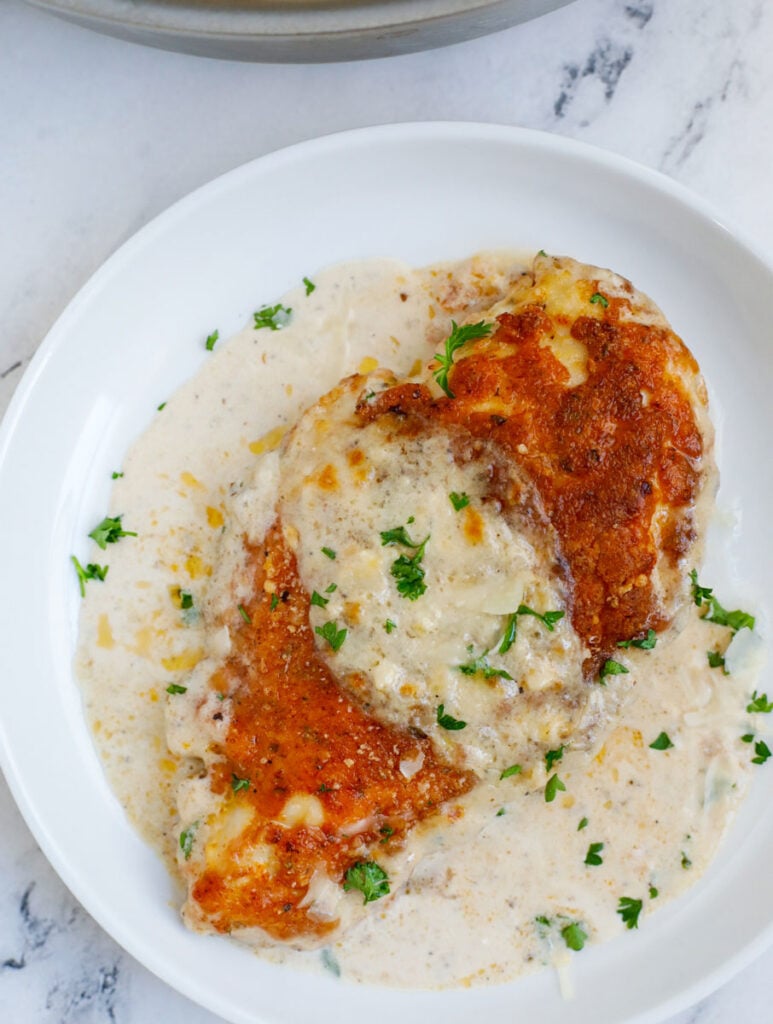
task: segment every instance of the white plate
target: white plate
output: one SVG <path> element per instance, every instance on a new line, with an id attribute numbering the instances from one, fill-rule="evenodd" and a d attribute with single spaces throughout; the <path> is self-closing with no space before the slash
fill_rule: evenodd
<path id="1" fill-rule="evenodd" d="M 240 168 L 186 198 L 146 227 L 107 262 L 70 305 L 38 352 L 12 402 L 0 436 L 0 536 L 2 652 L 0 743 L 3 768 L 28 824 L 59 874 L 99 923 L 136 957 L 177 989 L 231 1021 L 329 1024 L 366 1019 L 372 1024 L 537 1020 L 542 1024 L 644 1024 L 675 1012 L 727 978 L 770 941 L 773 916 L 773 814 L 768 793 L 771 767 L 761 768 L 749 800 L 712 870 L 687 897 L 662 909 L 641 930 L 573 957 L 577 996 L 564 1005 L 550 971 L 507 986 L 439 993 L 376 990 L 276 968 L 223 939 L 202 938 L 185 931 L 170 900 L 172 886 L 158 858 L 135 835 L 103 778 L 82 714 L 79 692 L 71 672 L 79 597 L 68 556 L 106 506 L 110 471 L 171 390 L 194 372 L 207 355 L 189 341 L 217 322 L 223 336 L 243 325 L 252 308 L 321 267 L 344 258 L 389 255 L 419 264 L 491 247 L 543 248 L 614 268 L 655 297 L 697 356 L 713 388 L 720 435 L 723 505 L 743 510 L 742 523 L 705 574 L 723 594 L 758 608 L 773 576 L 768 519 L 773 497 L 767 452 L 773 432 L 770 329 L 773 276 L 762 260 L 733 237 L 703 204 L 670 181 L 610 155 L 552 136 L 497 126 L 421 123 L 357 131 L 295 146 Z"/>

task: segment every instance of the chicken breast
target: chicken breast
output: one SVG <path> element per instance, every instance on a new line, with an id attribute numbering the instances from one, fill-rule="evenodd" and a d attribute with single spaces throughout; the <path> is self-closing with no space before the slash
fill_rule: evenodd
<path id="1" fill-rule="evenodd" d="M 218 653 L 195 669 L 186 697 L 170 711 L 169 744 L 175 752 L 201 757 L 205 770 L 180 791 L 181 869 L 189 887 L 184 916 L 193 927 L 309 945 L 324 941 L 409 876 L 429 829 L 448 828 L 464 813 L 463 795 L 483 779 L 528 769 L 553 749 L 592 744 L 635 681 L 635 671 L 620 662 L 618 644 L 666 631 L 685 598 L 685 565 L 702 536 L 701 506 L 714 477 L 705 390 L 695 360 L 653 304 L 623 279 L 600 269 L 541 255 L 509 294 L 478 323 L 455 326 L 443 353 L 418 377 L 398 381 L 386 371 L 348 378 L 305 414 L 277 451 L 264 457 L 253 485 L 235 500 L 208 612 Z"/>

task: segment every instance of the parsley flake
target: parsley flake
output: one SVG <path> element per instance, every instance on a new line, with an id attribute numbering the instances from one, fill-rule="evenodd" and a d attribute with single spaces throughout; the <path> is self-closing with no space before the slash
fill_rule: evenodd
<path id="1" fill-rule="evenodd" d="M 320 956 L 323 967 L 336 977 L 340 977 L 341 973 L 341 968 L 339 963 L 333 952 L 328 946 L 322 949 Z"/>
<path id="2" fill-rule="evenodd" d="M 307 277 L 303 276 L 302 281 L 305 287 L 305 293 L 307 297 L 316 289 L 316 285 Z"/>
<path id="3" fill-rule="evenodd" d="M 449 498 L 454 508 L 457 512 L 469 505 L 470 499 L 466 493 L 450 492 Z"/>
<path id="4" fill-rule="evenodd" d="M 252 622 L 251 618 L 243 604 L 238 604 L 237 607 L 240 614 L 242 618 L 247 624 L 251 624 Z"/>
<path id="5" fill-rule="evenodd" d="M 467 723 L 463 721 L 455 719 L 450 715 L 445 713 L 444 705 L 440 704 L 437 709 L 436 716 L 437 723 L 440 727 L 449 731 L 457 731 L 465 728 Z"/>
<path id="6" fill-rule="evenodd" d="M 543 624 L 548 631 L 553 632 L 556 623 L 564 617 L 565 613 L 561 611 L 548 611 L 543 614 L 537 612 L 525 604 L 521 604 L 516 611 L 509 615 L 502 640 L 499 647 L 499 653 L 503 654 L 507 652 L 515 641 L 517 633 L 517 617 L 526 615 L 534 617 Z"/>
<path id="7" fill-rule="evenodd" d="M 336 560 L 336 552 L 332 549 L 328 547 L 322 547 L 321 552 L 327 557 L 332 560 Z"/>
<path id="8" fill-rule="evenodd" d="M 698 583 L 697 570 L 693 569 L 689 574 L 694 602 L 703 612 L 702 617 L 705 621 L 728 627 L 736 632 L 744 628 L 755 629 L 755 617 L 741 610 L 726 610 L 714 595 L 712 588 L 703 587 Z"/>
<path id="9" fill-rule="evenodd" d="M 335 583 L 331 583 L 325 589 L 325 593 L 332 593 L 336 591 L 337 589 L 337 584 Z"/>
<path id="10" fill-rule="evenodd" d="M 124 473 L 123 472 L 113 471 L 111 476 L 112 476 L 113 481 L 114 480 L 124 477 Z"/>
<path id="11" fill-rule="evenodd" d="M 164 401 L 157 406 L 157 411 L 162 411 L 166 406 L 167 402 L 165 401 Z"/>
<path id="12" fill-rule="evenodd" d="M 324 597 L 314 590 L 311 596 L 310 603 L 313 606 L 324 608 L 329 603 L 329 599 Z"/>
<path id="13" fill-rule="evenodd" d="M 504 816 L 506 812 L 504 807 L 500 807 L 496 813 L 496 816 Z"/>
<path id="14" fill-rule="evenodd" d="M 211 351 L 214 349 L 215 345 L 219 339 L 219 332 L 220 331 L 216 330 L 207 336 L 205 343 L 205 348 L 207 351 Z"/>
<path id="15" fill-rule="evenodd" d="M 338 629 L 335 621 L 328 621 L 321 627 L 315 627 L 315 633 L 327 641 L 332 650 L 336 652 L 341 648 L 346 638 L 348 631 L 346 628 Z"/>
<path id="16" fill-rule="evenodd" d="M 623 674 L 629 674 L 629 669 L 622 664 L 612 659 L 607 659 L 604 663 L 600 671 L 599 680 L 602 684 L 607 676 Z"/>
<path id="17" fill-rule="evenodd" d="M 649 889 L 649 899 L 656 899 L 659 895 L 659 890 L 655 886 L 650 884 Z"/>
<path id="18" fill-rule="evenodd" d="M 674 747 L 673 743 L 666 732 L 661 732 L 653 742 L 649 744 L 649 747 L 654 750 L 661 751 Z"/>
<path id="19" fill-rule="evenodd" d="M 271 598 L 270 605 L 270 611 L 274 611 L 277 607 L 279 603 L 279 598 L 278 594 L 274 593 Z"/>
<path id="20" fill-rule="evenodd" d="M 692 866 L 692 862 L 685 852 L 681 850 L 681 865 L 684 870 L 688 869 Z"/>
<path id="21" fill-rule="evenodd" d="M 710 651 L 706 651 L 708 663 L 711 668 L 722 668 L 724 675 L 730 675 L 729 671 L 725 668 L 725 657 L 718 651 Z"/>
<path id="22" fill-rule="evenodd" d="M 513 764 L 502 771 L 500 775 L 500 780 L 508 778 L 517 774 L 521 773 L 523 767 L 519 764 Z"/>
<path id="23" fill-rule="evenodd" d="M 357 890 L 364 895 L 364 904 L 377 900 L 390 892 L 389 881 L 386 873 L 375 861 L 359 861 L 347 870 L 343 887 L 345 891 Z"/>
<path id="24" fill-rule="evenodd" d="M 747 713 L 771 713 L 773 710 L 773 703 L 768 702 L 767 694 L 758 695 L 755 689 L 752 694 L 751 701 L 746 708 Z"/>
<path id="25" fill-rule="evenodd" d="M 454 361 L 455 352 L 469 341 L 478 339 L 488 336 L 491 332 L 494 325 L 482 321 L 478 323 L 459 326 L 452 320 L 452 328 L 451 333 L 445 342 L 445 350 L 443 354 L 435 354 L 435 359 L 440 366 L 433 374 L 438 384 L 449 398 L 455 397 L 449 386 L 448 376 Z"/>
<path id="26" fill-rule="evenodd" d="M 85 597 L 85 583 L 89 580 L 97 580 L 104 581 L 110 566 L 103 566 L 93 563 L 88 563 L 85 568 L 81 564 L 77 558 L 73 555 L 71 559 L 77 573 L 81 597 Z"/>
<path id="27" fill-rule="evenodd" d="M 621 897 L 619 901 L 617 912 L 628 929 L 638 928 L 638 921 L 643 905 L 642 900 L 635 899 L 628 897 Z"/>
<path id="28" fill-rule="evenodd" d="M 595 292 L 590 298 L 590 304 L 600 304 L 605 310 L 609 305 L 609 300 L 603 295 L 599 292 Z"/>
<path id="29" fill-rule="evenodd" d="M 577 827 L 577 831 L 581 831 L 587 827 L 589 823 L 588 817 L 582 817 Z"/>
<path id="30" fill-rule="evenodd" d="M 480 675 L 485 679 L 500 678 L 512 681 L 513 677 L 504 669 L 492 667 L 487 660 L 488 649 L 479 656 L 465 663 L 455 666 L 459 671 L 468 676 L 473 676 Z M 468 652 L 472 654 L 472 644 L 468 648 Z"/>
<path id="31" fill-rule="evenodd" d="M 588 937 L 587 933 L 583 930 L 579 922 L 572 922 L 561 929 L 561 935 L 565 942 L 567 947 L 574 951 L 581 951 Z"/>
<path id="32" fill-rule="evenodd" d="M 557 774 L 553 774 L 547 781 L 544 792 L 545 801 L 549 803 L 554 801 L 558 791 L 566 791 L 566 786 L 558 776 Z"/>
<path id="33" fill-rule="evenodd" d="M 382 844 L 386 844 L 391 837 L 394 833 L 394 828 L 388 825 L 384 825 L 379 829 L 379 833 L 384 837 L 380 842 Z"/>
<path id="34" fill-rule="evenodd" d="M 756 756 L 751 759 L 751 763 L 761 765 L 765 763 L 773 755 L 765 742 L 761 740 L 755 743 L 754 748 L 755 754 Z"/>
<path id="35" fill-rule="evenodd" d="M 284 307 L 281 303 L 271 306 L 265 306 L 253 314 L 254 318 L 254 329 L 258 329 L 267 328 L 273 331 L 280 330 L 287 326 L 290 320 L 292 312 L 291 308 Z"/>
<path id="36" fill-rule="evenodd" d="M 179 840 L 179 845 L 185 860 L 189 860 L 192 852 L 196 831 L 199 826 L 198 820 L 180 833 Z"/>
<path id="37" fill-rule="evenodd" d="M 193 606 L 193 597 L 191 593 L 180 589 L 179 596 L 181 610 L 190 610 Z"/>
<path id="38" fill-rule="evenodd" d="M 390 573 L 397 582 L 397 589 L 401 596 L 410 600 L 416 600 L 426 592 L 427 587 L 424 581 L 425 571 L 421 566 L 426 545 L 430 538 L 429 534 L 422 542 L 415 542 L 410 538 L 405 525 L 380 532 L 382 546 L 398 544 L 411 548 L 415 553 L 410 556 L 404 554 L 399 556 L 393 563 L 390 569 Z M 410 517 L 407 522 L 409 526 L 415 518 Z"/>
<path id="39" fill-rule="evenodd" d="M 633 639 L 622 641 L 618 641 L 617 647 L 622 648 L 628 648 L 632 647 L 645 650 L 651 650 L 656 646 L 657 640 L 657 634 L 653 629 L 649 629 L 645 638 Z"/>
<path id="40" fill-rule="evenodd" d="M 754 740 L 754 733 L 748 733 L 740 737 L 741 741 L 748 744 Z"/>
<path id="41" fill-rule="evenodd" d="M 178 683 L 170 683 L 166 690 L 167 693 L 175 694 L 180 693 L 188 693 L 188 686 L 182 686 Z"/>
<path id="42" fill-rule="evenodd" d="M 563 743 L 559 748 L 547 751 L 545 757 L 546 771 L 550 773 L 555 763 L 561 761 L 565 748 Z"/>
<path id="43" fill-rule="evenodd" d="M 584 862 L 585 864 L 591 866 L 600 866 L 603 862 L 603 858 L 599 855 L 604 848 L 604 843 L 602 842 L 590 843 Z"/>
<path id="44" fill-rule="evenodd" d="M 87 535 L 95 541 L 100 548 L 104 550 L 108 543 L 116 543 L 120 538 L 128 536 L 137 537 L 136 532 L 122 530 L 122 514 L 114 517 L 106 517 Z"/>
<path id="45" fill-rule="evenodd" d="M 391 619 L 387 619 L 384 623 L 384 629 L 387 634 L 391 634 L 397 627 L 395 622 Z"/>
<path id="46" fill-rule="evenodd" d="M 234 773 L 232 773 L 231 785 L 234 793 L 237 793 L 241 790 L 248 790 L 250 786 L 250 782 L 249 779 L 241 778 Z"/>
<path id="47" fill-rule="evenodd" d="M 405 526 L 401 526 L 380 532 L 381 542 L 382 546 L 386 546 L 392 544 L 399 544 L 414 549 L 420 548 L 424 542 L 416 542 L 412 541 Z M 414 521 L 412 516 L 410 521 Z"/>

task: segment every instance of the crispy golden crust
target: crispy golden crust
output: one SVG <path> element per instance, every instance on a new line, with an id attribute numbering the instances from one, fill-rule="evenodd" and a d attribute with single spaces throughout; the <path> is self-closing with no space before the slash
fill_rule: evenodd
<path id="1" fill-rule="evenodd" d="M 692 511 L 702 477 L 699 467 L 704 445 L 687 383 L 698 374 L 697 363 L 678 337 L 665 327 L 620 319 L 623 300 L 612 298 L 597 316 L 552 317 L 540 304 L 499 315 L 493 335 L 468 345 L 451 370 L 449 381 L 453 397 L 434 397 L 428 385 L 413 383 L 395 386 L 357 409 L 366 421 L 381 416 L 419 416 L 466 429 L 472 437 L 488 439 L 527 473 L 536 486 L 547 515 L 558 536 L 565 567 L 573 625 L 590 649 L 589 671 L 594 671 L 620 641 L 665 628 L 670 620 L 654 587 L 653 576 L 660 555 L 675 568 L 695 540 Z M 571 387 L 569 370 L 553 353 L 549 342 L 560 329 L 587 349 L 587 377 Z"/>
<path id="2" fill-rule="evenodd" d="M 296 560 L 285 544 L 280 525 L 273 526 L 260 550 L 251 549 L 251 563 L 256 579 L 256 598 L 245 609 L 248 618 L 234 636 L 232 655 L 211 681 L 214 688 L 232 694 L 232 719 L 212 788 L 228 799 L 250 806 L 251 820 L 227 850 L 208 864 L 191 889 L 191 898 L 217 931 L 257 926 L 276 939 L 287 940 L 300 935 L 325 935 L 338 921 L 316 919 L 302 903 L 313 875 L 321 869 L 334 881 L 342 884 L 347 869 L 359 860 L 398 849 L 409 828 L 438 812 L 438 805 L 471 789 L 475 777 L 438 761 L 428 740 L 379 723 L 341 693 L 329 668 L 318 653 L 309 623 L 309 597 L 299 581 Z M 314 794 L 325 812 L 321 824 L 281 824 L 287 801 L 297 794 Z M 400 762 L 423 754 L 423 766 L 409 779 L 401 772 Z M 249 786 L 232 793 L 234 778 L 248 780 Z M 264 852 L 258 859 L 248 853 L 257 848 Z"/>

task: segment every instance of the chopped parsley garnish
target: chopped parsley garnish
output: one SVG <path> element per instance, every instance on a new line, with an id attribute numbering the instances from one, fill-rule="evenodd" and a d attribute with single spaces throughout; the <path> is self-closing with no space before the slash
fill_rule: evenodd
<path id="1" fill-rule="evenodd" d="M 469 505 L 470 501 L 469 497 L 466 493 L 450 492 L 449 498 L 454 508 L 457 512 Z"/>
<path id="2" fill-rule="evenodd" d="M 549 918 L 545 915 L 540 915 L 535 918 L 535 922 L 544 927 L 547 928 L 551 927 L 551 922 Z"/>
<path id="3" fill-rule="evenodd" d="M 383 837 L 380 841 L 381 844 L 386 844 L 394 833 L 395 829 L 388 825 L 384 825 L 378 830 Z"/>
<path id="4" fill-rule="evenodd" d="M 512 681 L 513 677 L 504 669 L 492 667 L 488 662 L 487 657 L 488 649 L 479 656 L 463 664 L 457 665 L 456 668 L 465 675 L 472 676 L 480 675 L 485 679 L 500 678 Z M 468 651 L 471 655 L 473 650 L 472 645 L 468 645 Z"/>
<path id="5" fill-rule="evenodd" d="M 103 551 L 108 543 L 116 543 L 120 538 L 128 536 L 137 537 L 136 532 L 128 531 L 123 530 L 121 522 L 122 514 L 115 517 L 106 517 L 88 534 L 97 544 Z"/>
<path id="6" fill-rule="evenodd" d="M 345 891 L 357 890 L 363 894 L 365 904 L 376 900 L 390 893 L 389 881 L 386 873 L 375 861 L 362 861 L 356 863 L 347 870 L 343 887 Z"/>
<path id="7" fill-rule="evenodd" d="M 302 280 L 305 287 L 305 293 L 307 297 L 316 289 L 316 285 L 307 277 L 304 276 Z"/>
<path id="8" fill-rule="evenodd" d="M 322 793 L 332 792 L 332 787 L 327 786 L 324 782 L 318 788 L 317 792 Z"/>
<path id="9" fill-rule="evenodd" d="M 332 593 L 336 591 L 337 589 L 337 584 L 335 583 L 331 583 L 325 589 L 325 593 Z"/>
<path id="10" fill-rule="evenodd" d="M 465 728 L 467 723 L 463 721 L 455 719 L 450 715 L 445 713 L 444 705 L 440 704 L 437 709 L 436 716 L 437 724 L 442 728 L 451 731 L 457 731 Z"/>
<path id="11" fill-rule="evenodd" d="M 321 552 L 327 557 L 332 560 L 336 560 L 336 552 L 332 549 L 328 547 L 322 547 Z"/>
<path id="12" fill-rule="evenodd" d="M 643 905 L 641 900 L 635 899 L 628 897 L 621 897 L 619 901 L 617 912 L 628 929 L 638 928 L 638 921 Z"/>
<path id="13" fill-rule="evenodd" d="M 547 255 L 546 251 L 544 249 L 540 249 L 537 254 L 539 256 L 546 257 Z"/>
<path id="14" fill-rule="evenodd" d="M 455 352 L 469 341 L 478 339 L 488 336 L 491 332 L 494 325 L 482 321 L 478 323 L 459 326 L 452 319 L 452 328 L 451 333 L 445 342 L 445 350 L 443 354 L 435 354 L 435 359 L 440 366 L 433 374 L 438 384 L 449 398 L 455 397 L 449 386 L 448 375 L 453 364 Z"/>
<path id="15" fill-rule="evenodd" d="M 85 583 L 89 580 L 97 580 L 104 581 L 110 566 L 100 566 L 94 563 L 88 563 L 85 568 L 81 564 L 77 558 L 73 555 L 71 559 L 76 571 L 78 578 L 81 596 L 85 598 Z"/>
<path id="16" fill-rule="evenodd" d="M 323 967 L 336 977 L 340 977 L 341 973 L 341 968 L 339 963 L 331 949 L 328 946 L 322 949 L 320 956 Z"/>
<path id="17" fill-rule="evenodd" d="M 547 772 L 551 771 L 555 763 L 561 761 L 565 749 L 563 743 L 559 748 L 550 750 L 547 751 L 545 755 L 545 763 Z"/>
<path id="18" fill-rule="evenodd" d="M 157 411 L 162 411 L 166 406 L 167 402 L 165 401 L 164 401 L 157 406 Z"/>
<path id="19" fill-rule="evenodd" d="M 741 736 L 741 741 L 748 744 L 754 740 L 754 733 L 748 733 Z"/>
<path id="20" fill-rule="evenodd" d="M 270 611 L 274 612 L 279 603 L 279 598 L 278 594 L 274 593 L 271 598 L 270 607 Z"/>
<path id="21" fill-rule="evenodd" d="M 661 732 L 658 736 L 649 746 L 653 750 L 663 751 L 673 747 L 674 745 L 666 732 Z"/>
<path id="22" fill-rule="evenodd" d="M 755 623 L 755 617 L 741 610 L 726 610 L 713 594 L 713 589 L 704 587 L 698 583 L 697 570 L 693 569 L 689 574 L 691 582 L 694 603 L 700 608 L 704 609 L 704 613 L 701 617 L 706 621 L 730 628 L 736 632 L 743 628 L 754 629 Z"/>
<path id="23" fill-rule="evenodd" d="M 191 593 L 187 591 L 180 590 L 179 596 L 180 600 L 180 606 L 181 610 L 190 610 L 193 606 L 193 597 Z"/>
<path id="24" fill-rule="evenodd" d="M 329 599 L 324 597 L 314 590 L 311 596 L 310 603 L 313 606 L 324 608 L 329 603 Z"/>
<path id="25" fill-rule="evenodd" d="M 315 627 L 315 633 L 327 641 L 332 650 L 336 652 L 340 649 L 344 642 L 348 632 L 346 628 L 338 629 L 335 621 L 328 621 L 322 626 Z"/>
<path id="26" fill-rule="evenodd" d="M 730 675 L 729 671 L 725 668 L 725 657 L 718 651 L 706 651 L 708 663 L 711 668 L 722 668 L 724 675 Z"/>
<path id="27" fill-rule="evenodd" d="M 187 687 L 182 685 L 173 683 L 166 688 L 166 692 L 171 695 L 178 695 L 183 694 L 187 692 Z"/>
<path id="28" fill-rule="evenodd" d="M 504 816 L 506 812 L 504 807 L 500 807 L 496 813 L 496 816 Z"/>
<path id="29" fill-rule="evenodd" d="M 604 848 L 604 843 L 602 842 L 590 843 L 584 862 L 585 864 L 591 866 L 600 866 L 603 862 L 603 858 L 599 855 Z"/>
<path id="30" fill-rule="evenodd" d="M 684 851 L 681 851 L 681 865 L 684 870 L 688 869 L 693 865 L 691 860 Z"/>
<path id="31" fill-rule="evenodd" d="M 649 885 L 649 899 L 656 899 L 659 895 L 659 890 L 653 885 Z"/>
<path id="32" fill-rule="evenodd" d="M 595 304 L 600 304 L 605 310 L 609 305 L 609 300 L 603 295 L 599 292 L 595 292 L 590 298 L 590 303 Z"/>
<path id="33" fill-rule="evenodd" d="M 395 528 L 380 532 L 381 542 L 382 546 L 393 544 L 400 544 L 413 549 L 417 549 L 427 542 L 416 542 L 412 541 L 405 526 L 400 526 Z"/>
<path id="34" fill-rule="evenodd" d="M 242 618 L 247 624 L 251 624 L 252 621 L 250 616 L 245 608 L 242 604 L 238 604 L 237 607 L 240 614 Z"/>
<path id="35" fill-rule="evenodd" d="M 257 329 L 267 328 L 273 331 L 282 330 L 289 322 L 293 311 L 279 303 L 273 306 L 264 306 L 254 314 L 254 328 Z"/>
<path id="36" fill-rule="evenodd" d="M 384 623 L 384 629 L 387 634 L 391 634 L 397 627 L 395 622 L 391 619 L 387 619 Z"/>
<path id="37" fill-rule="evenodd" d="M 232 773 L 231 785 L 234 793 L 237 793 L 241 790 L 249 789 L 250 785 L 249 779 L 241 778 L 234 773 Z"/>
<path id="38" fill-rule="evenodd" d="M 566 614 L 562 611 L 548 611 L 543 614 L 539 613 L 522 603 L 515 612 L 509 615 L 505 629 L 504 635 L 499 647 L 499 653 L 503 654 L 507 652 L 515 641 L 517 633 L 517 620 L 519 616 L 527 615 L 538 619 L 545 627 L 550 632 L 554 631 L 555 623 L 561 620 Z"/>
<path id="39" fill-rule="evenodd" d="M 522 766 L 519 764 L 513 764 L 502 771 L 500 775 L 500 780 L 505 779 L 520 773 L 522 770 Z"/>
<path id="40" fill-rule="evenodd" d="M 623 674 L 629 674 L 629 669 L 622 664 L 612 659 L 607 659 L 604 663 L 600 671 L 599 680 L 602 684 L 607 676 Z"/>
<path id="41" fill-rule="evenodd" d="M 577 831 L 581 831 L 587 827 L 589 823 L 588 817 L 582 817 L 577 827 Z"/>
<path id="42" fill-rule="evenodd" d="M 415 600 L 426 592 L 427 587 L 424 582 L 425 572 L 421 565 L 423 559 L 425 547 L 430 538 L 429 534 L 422 542 L 414 542 L 410 537 L 405 526 L 401 526 L 380 532 L 382 546 L 394 544 L 400 544 L 414 550 L 413 556 L 401 555 L 393 562 L 389 572 L 397 582 L 397 591 L 404 597 L 410 600 Z M 408 524 L 414 522 L 413 517 L 409 517 Z"/>
<path id="43" fill-rule="evenodd" d="M 554 801 L 558 791 L 565 791 L 566 787 L 557 774 L 553 774 L 547 781 L 544 792 L 545 801 L 550 803 Z"/>
<path id="44" fill-rule="evenodd" d="M 581 951 L 588 937 L 587 933 L 583 930 L 579 922 L 573 922 L 561 929 L 561 934 L 568 948 L 574 951 Z"/>
<path id="45" fill-rule="evenodd" d="M 755 754 L 756 756 L 751 759 L 751 763 L 761 765 L 765 763 L 773 755 L 765 742 L 761 740 L 755 743 L 754 748 Z"/>
<path id="46" fill-rule="evenodd" d="M 215 345 L 219 339 L 219 332 L 220 331 L 216 330 L 207 336 L 205 343 L 205 347 L 207 351 L 212 351 Z"/>
<path id="47" fill-rule="evenodd" d="M 123 477 L 124 473 L 123 472 L 113 471 L 112 474 L 112 479 L 115 480 Z"/>
<path id="48" fill-rule="evenodd" d="M 190 858 L 192 851 L 196 831 L 199 826 L 198 820 L 189 827 L 182 831 L 179 837 L 179 845 L 184 857 L 186 861 Z"/>
<path id="49" fill-rule="evenodd" d="M 751 701 L 746 708 L 747 713 L 771 713 L 773 710 L 773 703 L 768 702 L 767 694 L 758 695 L 755 689 L 752 694 Z"/>
<path id="50" fill-rule="evenodd" d="M 657 634 L 653 629 L 649 629 L 646 638 L 635 639 L 631 639 L 623 641 L 618 641 L 617 646 L 620 648 L 628 648 L 632 647 L 645 650 L 651 650 L 656 646 L 657 640 Z"/>

